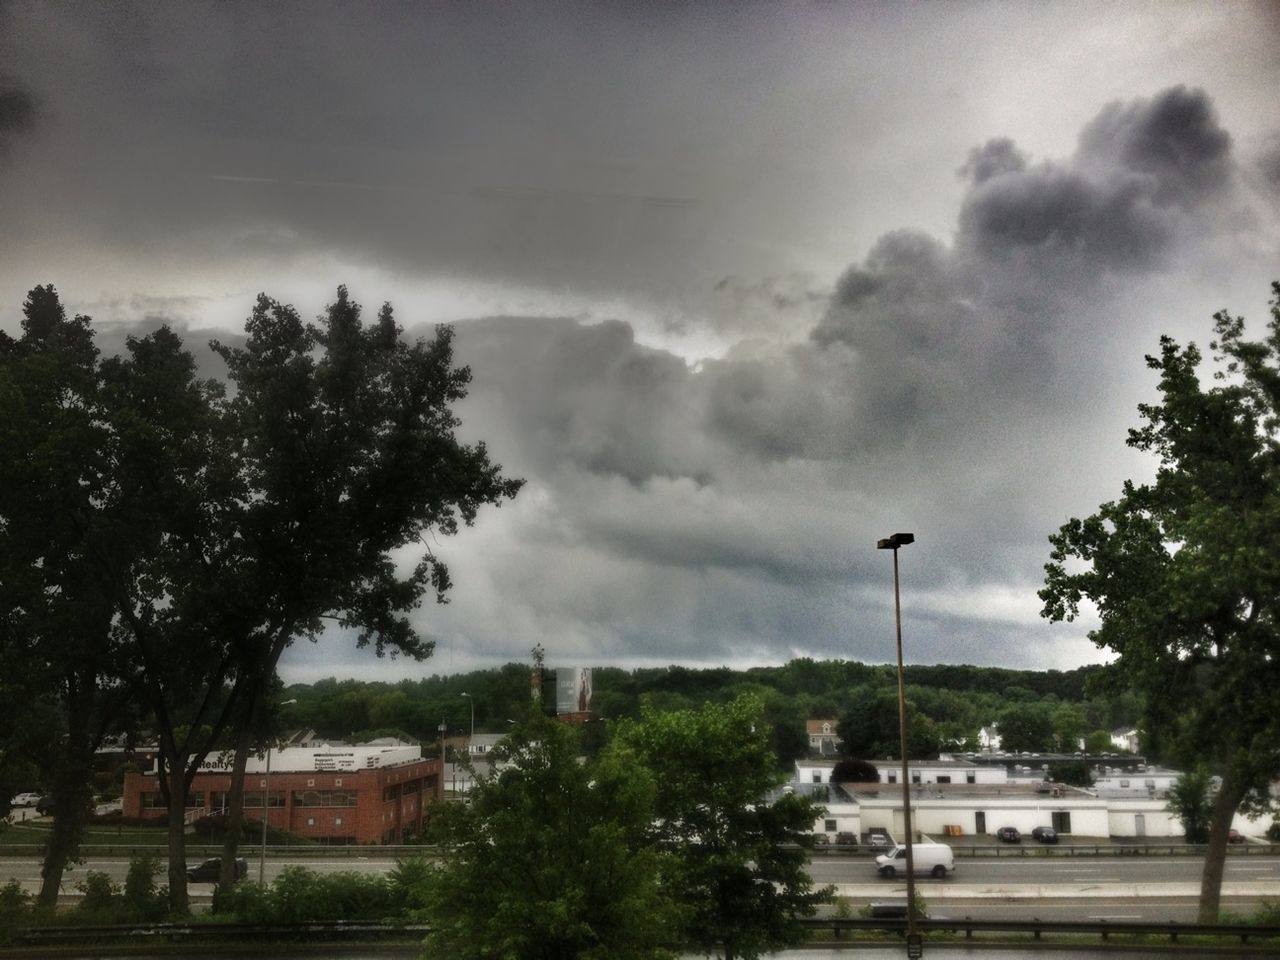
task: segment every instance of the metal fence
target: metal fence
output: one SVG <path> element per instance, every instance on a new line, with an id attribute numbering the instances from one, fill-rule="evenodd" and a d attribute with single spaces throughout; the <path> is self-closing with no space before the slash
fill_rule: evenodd
<path id="1" fill-rule="evenodd" d="M 179 943 L 242 941 L 342 942 L 347 941 L 419 941 L 430 932 L 429 926 L 365 922 L 332 921 L 289 924 L 171 923 L 124 925 L 43 927 L 13 931 L 8 944 L 19 947 L 74 944 Z M 1140 921 L 1092 921 L 991 920 L 965 919 L 921 919 L 915 924 L 921 933 L 963 934 L 969 940 L 979 933 L 1025 936 L 1037 941 L 1045 934 L 1088 936 L 1106 940 L 1113 936 L 1168 937 L 1173 944 L 1192 937 L 1225 939 L 1251 945 L 1264 945 L 1268 952 L 1280 945 L 1280 926 L 1225 924 L 1186 924 Z M 836 940 L 853 933 L 904 933 L 906 919 L 830 918 L 801 921 L 811 934 L 829 933 Z"/>

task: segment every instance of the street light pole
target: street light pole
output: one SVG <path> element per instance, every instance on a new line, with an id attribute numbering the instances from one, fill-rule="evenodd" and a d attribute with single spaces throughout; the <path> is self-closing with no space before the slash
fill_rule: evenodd
<path id="1" fill-rule="evenodd" d="M 913 848 L 913 835 L 910 800 L 910 784 L 908 758 L 908 745 L 904 679 L 901 612 L 899 580 L 898 549 L 915 541 L 912 533 L 896 533 L 890 537 L 878 541 L 877 548 L 893 550 L 893 556 L 897 662 L 897 674 L 900 745 L 904 814 L 903 818 L 905 838 L 907 901 L 907 922 L 908 956 L 919 956 L 920 941 L 916 937 L 916 905 Z"/>
<path id="2" fill-rule="evenodd" d="M 439 771 L 437 779 L 437 794 L 436 799 L 439 801 L 443 799 L 443 785 L 444 779 L 446 758 L 445 747 L 445 736 L 447 729 L 446 724 L 443 719 L 438 726 L 438 730 L 440 743 L 440 762 Z"/>
<path id="3" fill-rule="evenodd" d="M 468 692 L 462 692 L 461 697 L 468 699 L 470 707 L 470 732 L 468 742 L 468 756 L 472 754 L 474 735 L 474 699 Z"/>

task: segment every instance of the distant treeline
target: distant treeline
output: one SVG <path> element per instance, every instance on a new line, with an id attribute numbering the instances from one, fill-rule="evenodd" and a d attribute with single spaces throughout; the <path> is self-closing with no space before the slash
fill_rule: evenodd
<path id="1" fill-rule="evenodd" d="M 629 670 L 597 666 L 593 671 L 592 719 L 604 722 L 589 724 L 588 743 L 604 741 L 610 720 L 638 717 L 642 702 L 664 711 L 698 706 L 708 702 L 726 702 L 749 691 L 764 700 L 780 762 L 787 765 L 808 751 L 807 719 L 837 720 L 852 755 L 896 756 L 896 672 L 892 666 L 800 658 L 778 667 L 696 669 L 678 666 Z M 1091 737 L 1101 749 L 1103 731 L 1137 724 L 1141 703 L 1132 692 L 1110 690 L 1105 666 L 1087 666 L 1068 671 L 1037 671 L 941 664 L 906 667 L 907 696 L 912 718 L 911 754 L 924 756 L 950 746 L 975 747 L 979 729 L 999 723 L 1010 749 L 1074 751 L 1080 739 Z M 348 740 L 395 734 L 434 744 L 442 721 L 452 737 L 469 731 L 473 704 L 476 732 L 503 732 L 510 721 L 525 717 L 530 705 L 530 666 L 512 663 L 496 669 L 392 683 L 331 679 L 289 686 L 281 697 L 298 701 L 280 709 L 281 725 L 313 728 L 324 737 Z"/>

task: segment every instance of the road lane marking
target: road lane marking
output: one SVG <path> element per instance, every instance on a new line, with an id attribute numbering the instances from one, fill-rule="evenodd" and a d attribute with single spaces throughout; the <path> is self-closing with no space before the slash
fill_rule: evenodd
<path id="1" fill-rule="evenodd" d="M 1142 915 L 1090 915 L 1087 919 L 1094 920 L 1135 920 L 1142 919 Z"/>

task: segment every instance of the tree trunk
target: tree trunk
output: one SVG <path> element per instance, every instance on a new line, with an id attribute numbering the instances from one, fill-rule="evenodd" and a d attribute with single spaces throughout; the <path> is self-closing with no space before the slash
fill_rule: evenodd
<path id="1" fill-rule="evenodd" d="M 77 855 L 85 824 L 88 795 L 88 785 L 84 784 L 81 789 L 74 789 L 64 776 L 55 781 L 53 824 L 45 850 L 41 873 L 42 883 L 38 898 L 39 905 L 52 908 L 56 905 L 67 863 Z"/>
<path id="2" fill-rule="evenodd" d="M 1237 807 L 1242 797 L 1242 792 L 1236 784 L 1236 778 L 1228 769 L 1215 799 L 1210 821 L 1208 846 L 1202 874 L 1198 919 L 1200 923 L 1217 923 L 1219 918 L 1221 887 L 1224 870 L 1229 830 Z"/>
<path id="3" fill-rule="evenodd" d="M 225 822 L 225 833 L 218 885 L 218 901 L 229 902 L 235 880 L 235 863 L 241 838 L 244 813 L 243 806 L 245 774 L 252 735 L 252 723 L 244 723 L 238 732 L 236 741 Z M 262 823 L 265 831 L 268 798 L 263 795 Z"/>
<path id="4" fill-rule="evenodd" d="M 189 903 L 187 887 L 185 852 L 185 818 L 187 791 L 184 764 L 180 758 L 169 758 L 167 773 L 169 787 L 168 808 L 168 873 L 170 913 L 174 916 L 186 916 L 189 912 Z"/>
<path id="5" fill-rule="evenodd" d="M 38 899 L 40 905 L 52 908 L 56 905 L 67 863 L 77 856 L 87 822 L 93 794 L 92 779 L 92 758 L 97 743 L 89 731 L 95 704 L 96 682 L 91 670 L 87 680 L 71 680 L 67 688 L 68 731 L 66 741 L 53 753 L 52 768 L 53 823 L 45 850 L 41 873 L 42 881 Z"/>

